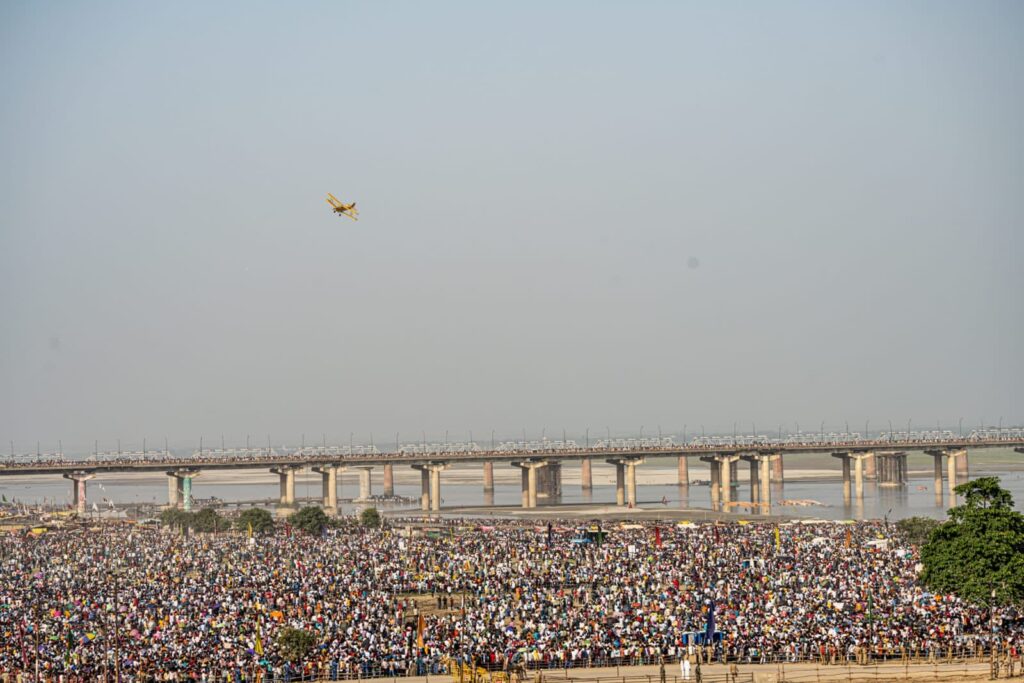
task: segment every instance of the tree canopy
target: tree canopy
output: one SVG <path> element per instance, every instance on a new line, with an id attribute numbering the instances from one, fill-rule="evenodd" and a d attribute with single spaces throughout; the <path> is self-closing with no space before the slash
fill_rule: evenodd
<path id="1" fill-rule="evenodd" d="M 949 519 L 932 531 L 928 541 L 921 549 L 921 559 L 924 567 L 921 577 L 923 584 L 936 592 L 951 593 L 977 604 L 988 605 L 1006 605 L 1024 600 L 1024 515 L 1013 509 L 1012 494 L 1000 487 L 998 477 L 985 477 L 957 486 L 955 492 L 964 497 L 964 504 L 949 509 Z"/>
<path id="2" fill-rule="evenodd" d="M 261 508 L 249 508 L 242 512 L 238 517 L 236 521 L 237 528 L 247 532 L 250 525 L 255 533 L 267 533 L 272 531 L 274 527 L 274 520 L 270 512 Z"/>
<path id="3" fill-rule="evenodd" d="M 330 520 L 324 511 L 319 506 L 310 506 L 301 509 L 289 517 L 289 522 L 295 527 L 312 535 L 318 535 L 322 533 L 324 528 L 329 524 Z"/>
<path id="4" fill-rule="evenodd" d="M 896 524 L 897 528 L 904 534 L 909 542 L 914 545 L 920 546 L 927 542 L 930 537 L 931 533 L 941 522 L 933 518 L 916 516 L 900 520 Z"/>
<path id="5" fill-rule="evenodd" d="M 227 522 L 212 508 L 207 507 L 196 513 L 191 521 L 191 525 L 194 530 L 204 532 L 213 532 L 230 528 L 230 524 Z"/>
<path id="6" fill-rule="evenodd" d="M 315 645 L 316 640 L 313 634 L 301 629 L 288 627 L 281 630 L 277 637 L 276 642 L 279 654 L 286 660 L 293 663 L 300 663 Z"/>
<path id="7" fill-rule="evenodd" d="M 381 522 L 381 516 L 378 510 L 374 507 L 370 507 L 363 510 L 360 515 L 360 523 L 364 526 L 374 528 L 380 526 Z"/>
<path id="8" fill-rule="evenodd" d="M 207 507 L 197 512 L 187 511 L 171 508 L 164 510 L 159 517 L 163 524 L 173 528 L 188 529 L 203 532 L 213 532 L 230 528 L 230 524 L 226 521 L 212 508 Z"/>

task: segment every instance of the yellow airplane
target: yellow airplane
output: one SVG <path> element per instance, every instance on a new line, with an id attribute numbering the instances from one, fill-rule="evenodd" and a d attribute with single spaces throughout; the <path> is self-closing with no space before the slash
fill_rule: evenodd
<path id="1" fill-rule="evenodd" d="M 340 216 L 343 215 L 348 217 L 354 220 L 358 220 L 358 212 L 356 208 L 356 203 L 345 204 L 340 201 L 332 194 L 328 192 L 326 201 L 331 205 L 333 211 Z"/>

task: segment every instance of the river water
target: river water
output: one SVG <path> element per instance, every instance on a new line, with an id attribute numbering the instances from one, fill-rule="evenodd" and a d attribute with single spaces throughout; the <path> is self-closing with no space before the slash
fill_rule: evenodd
<path id="1" fill-rule="evenodd" d="M 865 484 L 863 505 L 844 505 L 838 460 L 825 456 L 803 456 L 786 461 L 786 484 L 772 484 L 772 513 L 832 519 L 899 519 L 911 516 L 944 517 L 951 503 L 947 492 L 938 504 L 933 487 L 932 458 L 922 454 L 909 455 L 909 483 L 903 488 L 880 487 L 871 482 Z M 492 495 L 483 493 L 481 466 L 456 467 L 442 474 L 442 506 L 519 505 L 522 500 L 518 472 L 505 464 L 495 463 L 495 490 Z M 649 509 L 710 509 L 710 489 L 706 486 L 677 487 L 675 458 L 651 458 L 638 468 L 638 507 Z M 151 476 L 104 474 L 88 482 L 88 501 L 101 509 L 120 507 L 151 503 L 161 505 L 167 502 L 167 479 L 159 473 Z M 193 497 L 199 501 L 215 496 L 226 501 L 271 501 L 280 494 L 276 475 L 252 469 L 241 473 L 205 473 L 193 481 Z M 971 453 L 971 477 L 996 476 L 1019 504 L 1024 502 L 1024 456 L 1007 448 Z M 71 482 L 55 477 L 0 477 L 0 494 L 10 502 L 71 504 Z M 585 493 L 579 485 L 579 467 L 574 463 L 564 463 L 562 503 L 614 504 L 613 468 L 594 460 L 594 490 Z M 395 467 L 395 494 L 417 499 L 420 494 L 419 474 L 407 468 Z M 352 513 L 362 507 L 349 502 L 359 489 L 354 471 L 344 473 L 339 491 L 343 512 Z M 307 473 L 298 477 L 295 494 L 301 499 L 315 499 L 321 492 L 319 477 Z M 733 500 L 750 500 L 745 467 L 740 469 L 740 486 L 733 489 Z M 691 457 L 690 480 L 709 479 L 707 467 Z M 381 493 L 381 468 L 374 469 L 374 493 Z M 783 500 L 819 502 L 810 506 L 779 505 Z"/>

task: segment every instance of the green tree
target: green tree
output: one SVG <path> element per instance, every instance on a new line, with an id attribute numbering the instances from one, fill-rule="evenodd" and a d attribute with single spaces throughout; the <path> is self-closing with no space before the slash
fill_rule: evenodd
<path id="1" fill-rule="evenodd" d="M 364 526 L 372 528 L 380 527 L 381 523 L 381 516 L 378 510 L 374 507 L 370 507 L 363 510 L 360 515 L 360 523 Z"/>
<path id="2" fill-rule="evenodd" d="M 295 527 L 312 535 L 319 535 L 329 523 L 329 518 L 319 506 L 310 506 L 301 509 L 289 517 L 289 522 Z"/>
<path id="3" fill-rule="evenodd" d="M 940 525 L 939 521 L 932 518 L 924 517 L 912 517 L 900 520 L 896 523 L 896 527 L 904 534 L 909 542 L 914 545 L 919 546 L 923 545 L 929 538 L 932 531 Z"/>
<path id="4" fill-rule="evenodd" d="M 313 634 L 305 630 L 287 627 L 281 630 L 278 635 L 276 641 L 278 652 L 283 658 L 292 663 L 300 663 L 317 643 Z"/>
<path id="5" fill-rule="evenodd" d="M 212 532 L 229 528 L 230 525 L 212 508 L 206 507 L 194 515 L 191 521 L 191 526 L 193 530 L 204 532 Z"/>
<path id="6" fill-rule="evenodd" d="M 191 523 L 193 518 L 193 513 L 174 508 L 169 508 L 164 510 L 160 513 L 159 518 L 164 525 L 173 528 L 180 528 L 191 527 Z"/>
<path id="7" fill-rule="evenodd" d="M 246 532 L 251 524 L 254 533 L 268 533 L 274 530 L 274 520 L 270 512 L 261 508 L 251 508 L 242 512 L 238 517 L 236 521 L 236 527 Z"/>
<path id="8" fill-rule="evenodd" d="M 921 577 L 923 583 L 934 591 L 953 594 L 980 605 L 1004 605 L 1021 601 L 1024 597 L 1024 515 L 1014 510 L 1012 496 L 999 486 L 999 478 L 985 477 L 956 486 L 956 493 L 964 497 L 964 504 L 950 509 L 948 521 L 936 527 L 921 550 L 921 558 L 924 568 Z"/>

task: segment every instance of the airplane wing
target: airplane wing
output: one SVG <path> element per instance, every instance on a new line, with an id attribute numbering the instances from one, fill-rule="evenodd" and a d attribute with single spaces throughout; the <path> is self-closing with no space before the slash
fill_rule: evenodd
<path id="1" fill-rule="evenodd" d="M 343 205 L 333 194 L 327 192 L 327 197 L 326 201 L 333 207 L 337 208 Z"/>

